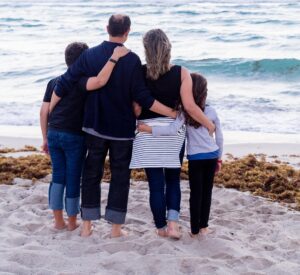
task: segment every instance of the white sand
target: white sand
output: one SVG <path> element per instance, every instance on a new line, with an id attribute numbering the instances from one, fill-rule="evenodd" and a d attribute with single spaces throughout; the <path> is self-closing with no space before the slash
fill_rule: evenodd
<path id="1" fill-rule="evenodd" d="M 186 182 L 182 182 L 182 200 L 181 223 L 184 234 L 182 239 L 178 241 L 160 238 L 155 235 L 150 211 L 148 203 L 148 188 L 146 183 L 136 181 L 131 188 L 126 228 L 130 234 L 128 238 L 112 239 L 108 237 L 110 226 L 103 220 L 95 223 L 95 230 L 92 236 L 84 239 L 79 236 L 79 229 L 72 232 L 52 230 L 52 218 L 51 213 L 47 208 L 48 178 L 33 185 L 29 181 L 16 179 L 14 186 L 0 185 L 0 274 L 163 274 L 248 274 L 270 274 L 274 275 L 293 274 L 300 274 L 300 213 L 289 210 L 277 203 L 269 202 L 264 199 L 233 190 L 214 188 L 211 219 L 210 224 L 216 231 L 213 235 L 193 240 L 188 236 L 189 226 L 188 197 L 189 193 Z M 105 205 L 107 196 L 108 184 L 103 183 L 102 210 Z"/>
<path id="2" fill-rule="evenodd" d="M 47 204 L 48 184 L 51 177 L 47 178 L 34 184 L 28 180 L 15 179 L 14 186 L 0 185 L 0 274 L 125 274 L 219 274 L 223 275 L 240 274 L 249 275 L 270 274 L 274 275 L 293 274 L 300 274 L 300 213 L 289 210 L 277 203 L 233 190 L 214 188 L 211 220 L 210 224 L 216 231 L 213 235 L 193 240 L 189 237 L 189 219 L 188 202 L 189 192 L 187 182 L 182 182 L 182 200 L 181 223 L 184 234 L 182 239 L 177 241 L 156 237 L 148 200 L 148 188 L 146 183 L 134 183 L 131 189 L 126 227 L 130 234 L 128 238 L 114 239 L 109 238 L 110 225 L 103 220 L 95 223 L 95 232 L 90 238 L 84 239 L 79 236 L 80 228 L 72 232 L 54 230 L 52 224 L 52 216 Z M 285 145 L 276 139 L 269 143 L 254 142 L 231 144 L 225 144 L 224 152 L 240 157 L 252 153 L 265 153 L 270 156 L 277 155 L 279 159 L 287 161 L 299 168 L 300 159 L 299 144 L 296 139 L 284 140 Z M 41 141 L 39 137 L 31 137 L 28 133 L 27 138 L 9 137 L 0 137 L 0 147 L 22 148 L 25 144 L 39 147 Z M 103 184 L 102 210 L 104 210 L 107 196 L 108 184 Z M 8 154 L 8 156 L 19 157 L 22 153 Z"/>

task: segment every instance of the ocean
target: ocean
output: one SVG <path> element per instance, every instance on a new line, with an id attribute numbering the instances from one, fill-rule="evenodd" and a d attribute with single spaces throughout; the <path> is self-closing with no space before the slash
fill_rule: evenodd
<path id="1" fill-rule="evenodd" d="M 114 13 L 126 13 L 131 17 L 132 23 L 130 36 L 126 46 L 138 54 L 144 62 L 142 37 L 145 32 L 153 28 L 161 28 L 166 32 L 172 43 L 172 63 L 185 66 L 192 72 L 202 73 L 208 80 L 208 102 L 218 110 L 224 131 L 237 132 L 253 132 L 296 135 L 300 133 L 300 1 L 149 1 L 75 1 L 12 1 L 0 0 L 0 126 L 34 126 L 39 126 L 39 109 L 47 83 L 50 79 L 63 73 L 66 69 L 64 62 L 64 50 L 67 44 L 74 41 L 84 41 L 91 47 L 107 39 L 106 26 L 109 16 Z"/>

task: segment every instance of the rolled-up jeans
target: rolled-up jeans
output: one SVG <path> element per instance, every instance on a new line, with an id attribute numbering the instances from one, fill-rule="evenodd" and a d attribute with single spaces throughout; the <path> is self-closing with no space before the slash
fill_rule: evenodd
<path id="1" fill-rule="evenodd" d="M 124 224 L 127 210 L 128 198 L 130 182 L 130 171 L 129 166 L 131 158 L 133 140 L 114 140 L 106 139 L 92 135 L 86 133 L 86 138 L 87 154 L 83 171 L 82 190 L 82 194 L 81 215 L 83 220 L 97 220 L 101 218 L 101 204 L 101 192 L 100 183 L 103 176 L 105 161 L 108 152 L 109 150 L 109 155 L 111 178 L 109 189 L 108 199 L 105 214 L 105 219 L 114 224 Z"/>
<path id="2" fill-rule="evenodd" d="M 181 198 L 180 180 L 180 176 L 181 168 L 145 168 L 145 170 L 149 184 L 150 198 L 149 196 L 150 206 L 156 227 L 156 228 L 161 229 L 167 225 L 167 221 L 178 221 L 179 217 Z M 182 165 L 184 153 L 185 144 L 184 143 L 182 149 L 180 153 L 180 160 Z"/>
<path id="3" fill-rule="evenodd" d="M 52 181 L 49 187 L 49 207 L 53 210 L 62 210 L 65 203 L 65 208 L 68 216 L 74 216 L 79 213 L 80 191 L 80 185 L 82 168 L 84 159 L 85 149 L 84 135 L 76 134 L 53 129 L 49 129 L 48 134 L 48 144 L 52 167 Z"/>

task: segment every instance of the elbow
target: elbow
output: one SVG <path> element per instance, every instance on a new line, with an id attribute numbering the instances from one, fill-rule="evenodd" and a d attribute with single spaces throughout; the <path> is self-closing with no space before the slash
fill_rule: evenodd
<path id="1" fill-rule="evenodd" d="M 97 89 L 101 88 L 107 84 L 108 80 L 108 79 L 101 78 L 97 78 L 96 88 L 95 86 L 96 90 Z"/>

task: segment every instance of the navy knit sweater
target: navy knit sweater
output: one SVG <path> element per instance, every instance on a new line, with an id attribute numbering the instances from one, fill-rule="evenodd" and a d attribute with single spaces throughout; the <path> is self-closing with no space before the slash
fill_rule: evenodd
<path id="1" fill-rule="evenodd" d="M 132 103 L 134 101 L 138 102 L 143 108 L 149 109 L 153 105 L 154 99 L 145 84 L 145 79 L 143 74 L 141 62 L 138 56 L 131 52 L 124 57 L 120 58 L 114 69 L 108 82 L 105 86 L 98 90 L 89 93 L 86 101 L 83 127 L 92 129 L 102 135 L 118 138 L 133 138 L 136 126 L 136 120 L 133 112 Z M 72 92 L 72 89 L 77 82 L 87 77 L 96 76 L 106 63 L 111 56 L 115 47 L 122 44 L 105 41 L 97 46 L 86 50 L 70 68 L 58 80 L 54 90 L 59 97 L 63 97 L 68 93 Z"/>

